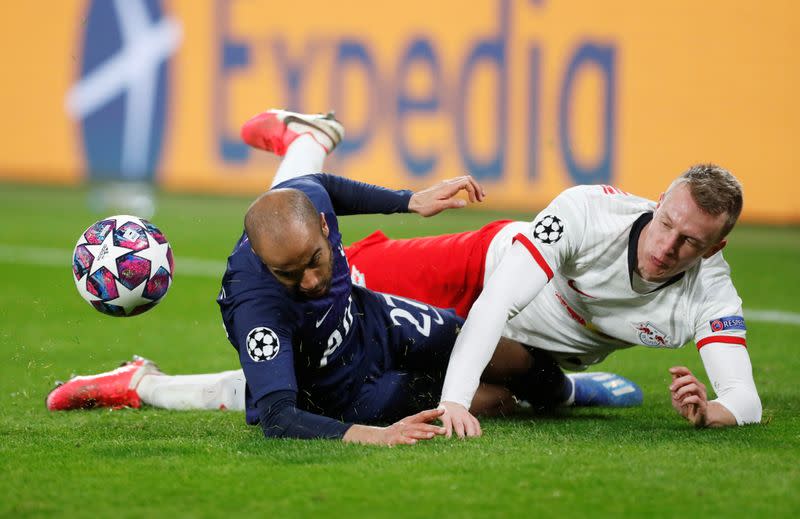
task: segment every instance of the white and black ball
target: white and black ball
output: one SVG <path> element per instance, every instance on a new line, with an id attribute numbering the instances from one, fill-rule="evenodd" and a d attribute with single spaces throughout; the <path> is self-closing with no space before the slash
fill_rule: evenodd
<path id="1" fill-rule="evenodd" d="M 546 244 L 550 244 L 558 242 L 561 238 L 564 232 L 564 225 L 560 219 L 553 215 L 546 215 L 538 220 L 534 225 L 534 236 L 537 241 Z"/>
<path id="2" fill-rule="evenodd" d="M 280 348 L 280 342 L 276 333 L 268 327 L 256 327 L 249 332 L 246 339 L 246 346 L 248 354 L 253 361 L 258 362 L 262 362 L 271 360 L 277 356 Z"/>

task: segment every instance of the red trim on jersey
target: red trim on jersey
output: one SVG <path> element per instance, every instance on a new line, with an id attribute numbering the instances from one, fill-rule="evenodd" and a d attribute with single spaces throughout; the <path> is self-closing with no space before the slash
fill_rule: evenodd
<path id="1" fill-rule="evenodd" d="M 583 326 L 586 326 L 587 324 L 586 320 L 575 311 L 569 305 L 563 297 L 556 291 L 554 291 L 555 296 L 573 319 L 574 320 Z"/>
<path id="2" fill-rule="evenodd" d="M 571 289 L 580 294 L 586 297 L 588 297 L 592 299 L 596 299 L 596 297 L 590 295 L 584 292 L 577 288 L 576 283 L 574 279 L 569 279 L 567 284 Z"/>
<path id="3" fill-rule="evenodd" d="M 609 194 L 611 195 L 615 194 L 628 195 L 630 194 L 616 187 L 608 185 L 601 185 L 602 188 L 605 194 Z"/>
<path id="4" fill-rule="evenodd" d="M 519 233 L 512 238 L 512 243 L 519 241 L 531 254 L 536 262 L 544 272 L 546 274 L 548 281 L 552 279 L 553 275 L 553 272 L 542 255 L 530 240 L 524 235 Z"/>
<path id="5" fill-rule="evenodd" d="M 698 351 L 707 344 L 712 343 L 717 343 L 738 344 L 746 347 L 746 339 L 741 337 L 713 335 L 700 340 L 696 344 Z"/>

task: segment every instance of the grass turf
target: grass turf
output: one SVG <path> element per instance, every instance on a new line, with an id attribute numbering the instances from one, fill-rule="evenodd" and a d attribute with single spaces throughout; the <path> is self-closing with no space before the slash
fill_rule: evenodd
<path id="1" fill-rule="evenodd" d="M 213 517 L 245 512 L 280 517 L 316 514 L 419 517 L 598 516 L 790 516 L 800 510 L 800 393 L 793 381 L 800 368 L 800 358 L 795 352 L 796 325 L 748 322 L 749 349 L 764 409 L 765 425 L 720 430 L 694 430 L 673 413 L 668 400 L 668 367 L 683 363 L 705 377 L 699 356 L 692 344 L 677 352 L 635 348 L 615 354 L 600 367 L 627 375 L 643 387 L 646 401 L 641 408 L 622 410 L 583 409 L 548 417 L 527 416 L 483 421 L 485 436 L 467 441 L 439 439 L 408 448 L 387 449 L 322 441 L 264 440 L 259 428 L 247 427 L 240 412 L 172 412 L 150 409 L 49 414 L 43 400 L 55 380 L 77 373 L 101 372 L 136 353 L 156 359 L 164 370 L 175 374 L 236 368 L 235 354 L 225 340 L 214 298 L 220 285 L 216 277 L 181 274 L 181 258 L 203 258 L 222 263 L 240 230 L 247 199 L 162 195 L 154 222 L 166 232 L 176 253 L 176 281 L 165 301 L 145 315 L 124 320 L 101 316 L 78 297 L 71 279 L 69 254 L 80 232 L 98 217 L 86 211 L 84 191 L 1 185 L 0 194 L 0 320 L 0 516 L 138 516 Z M 800 228 L 745 227 L 735 230 L 726 254 L 746 308 L 800 312 L 794 292 L 799 285 Z M 342 218 L 344 239 L 355 240 L 378 228 L 397 237 L 471 229 L 497 217 L 531 217 L 462 210 L 427 220 L 408 215 Z M 65 251 L 63 264 L 35 265 L 19 257 L 19 247 L 42 247 Z"/>

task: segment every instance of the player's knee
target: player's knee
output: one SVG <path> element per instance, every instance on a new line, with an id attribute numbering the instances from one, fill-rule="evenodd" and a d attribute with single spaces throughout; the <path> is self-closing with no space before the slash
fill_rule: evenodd
<path id="1" fill-rule="evenodd" d="M 470 411 L 473 414 L 483 416 L 504 416 L 513 413 L 516 407 L 516 402 L 510 390 L 505 387 L 493 384 L 481 383 L 473 399 Z"/>
<path id="2" fill-rule="evenodd" d="M 494 354 L 489 364 L 481 377 L 488 382 L 500 383 L 504 384 L 513 379 L 523 375 L 531 369 L 534 359 L 526 348 L 518 342 L 507 338 L 501 337 Z"/>

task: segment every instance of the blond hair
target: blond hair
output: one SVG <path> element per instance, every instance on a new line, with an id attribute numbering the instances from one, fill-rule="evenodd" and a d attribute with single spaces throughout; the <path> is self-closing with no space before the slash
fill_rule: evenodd
<path id="1" fill-rule="evenodd" d="M 693 165 L 669 186 L 667 193 L 679 185 L 687 184 L 692 198 L 701 210 L 713 216 L 717 216 L 725 213 L 727 217 L 719 238 L 724 238 L 733 228 L 741 213 L 743 205 L 742 187 L 739 181 L 727 170 L 717 165 L 708 163 Z"/>

